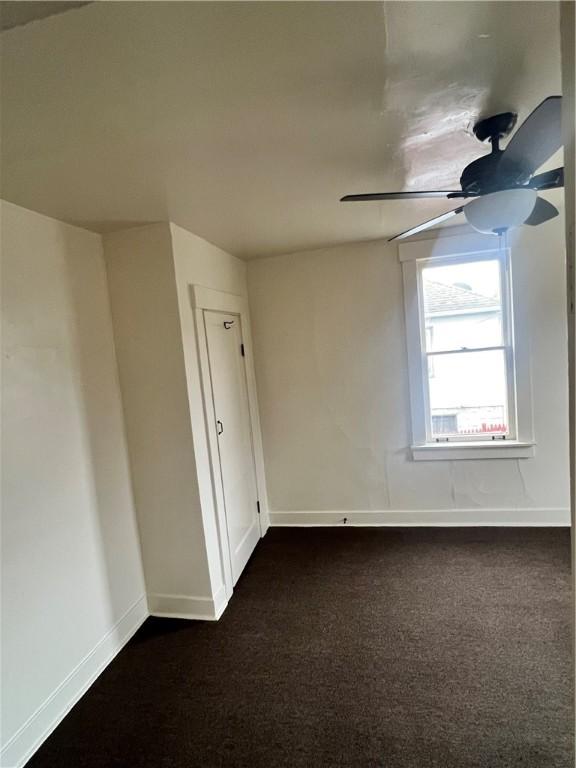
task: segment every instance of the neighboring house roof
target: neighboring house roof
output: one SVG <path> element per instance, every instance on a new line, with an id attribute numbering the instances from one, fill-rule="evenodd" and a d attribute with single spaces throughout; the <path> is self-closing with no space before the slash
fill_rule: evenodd
<path id="1" fill-rule="evenodd" d="M 485 310 L 499 307 L 500 303 L 498 298 L 486 296 L 456 285 L 450 285 L 426 279 L 425 286 L 425 306 L 427 314 L 443 314 L 456 311 L 469 310 Z"/>

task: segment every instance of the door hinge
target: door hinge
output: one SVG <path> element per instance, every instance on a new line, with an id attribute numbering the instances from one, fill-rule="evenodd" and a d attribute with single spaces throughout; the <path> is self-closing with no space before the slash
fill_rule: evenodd
<path id="1" fill-rule="evenodd" d="M 240 346 L 241 350 L 241 354 L 244 358 L 245 354 L 245 350 L 244 345 L 242 342 Z"/>
<path id="2" fill-rule="evenodd" d="M 259 515 L 260 513 L 260 503 L 258 499 L 256 503 L 257 507 L 257 511 Z"/>

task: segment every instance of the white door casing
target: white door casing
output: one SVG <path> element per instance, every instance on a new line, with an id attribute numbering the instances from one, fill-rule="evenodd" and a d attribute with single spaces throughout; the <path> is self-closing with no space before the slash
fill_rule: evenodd
<path id="1" fill-rule="evenodd" d="M 208 354 L 213 405 L 213 416 L 216 428 L 220 473 L 224 503 L 232 581 L 235 585 L 261 535 L 259 519 L 258 498 L 253 440 L 246 374 L 243 352 L 242 323 L 240 315 L 204 309 L 204 322 Z"/>

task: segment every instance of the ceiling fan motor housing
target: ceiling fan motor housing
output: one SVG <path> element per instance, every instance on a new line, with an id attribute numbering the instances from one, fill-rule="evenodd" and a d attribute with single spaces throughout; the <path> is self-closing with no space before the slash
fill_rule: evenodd
<path id="1" fill-rule="evenodd" d="M 517 120 L 517 114 L 512 112 L 506 112 L 483 119 L 478 122 L 474 125 L 473 131 L 476 137 L 482 142 L 489 140 L 499 139 L 508 135 L 513 129 Z"/>
<path id="2" fill-rule="evenodd" d="M 499 146 L 500 139 L 509 134 L 515 126 L 517 119 L 517 114 L 510 112 L 506 112 L 481 120 L 475 125 L 473 130 L 476 137 L 481 141 L 489 140 L 492 146 L 492 152 L 470 163 L 464 170 L 461 176 L 460 182 L 463 192 L 482 195 L 508 188 L 512 188 L 526 184 L 529 180 L 531 174 L 523 167 L 514 163 L 501 163 L 501 158 L 504 153 Z"/>

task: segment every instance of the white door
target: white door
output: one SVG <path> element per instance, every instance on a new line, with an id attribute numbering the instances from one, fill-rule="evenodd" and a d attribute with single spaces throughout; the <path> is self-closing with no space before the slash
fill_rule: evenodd
<path id="1" fill-rule="evenodd" d="M 252 436 L 242 341 L 240 316 L 205 310 L 204 314 L 217 435 L 233 583 L 236 583 L 260 536 L 259 515 Z"/>

